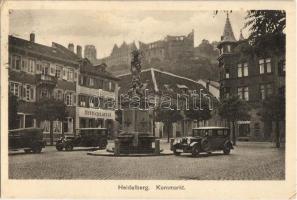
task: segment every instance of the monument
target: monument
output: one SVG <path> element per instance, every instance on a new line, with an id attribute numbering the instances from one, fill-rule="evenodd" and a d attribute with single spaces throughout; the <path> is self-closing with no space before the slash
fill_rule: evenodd
<path id="1" fill-rule="evenodd" d="M 153 121 L 153 110 L 144 110 L 145 99 L 143 83 L 142 85 L 141 80 L 141 53 L 137 50 L 132 51 L 131 70 L 130 68 L 132 78 L 131 83 L 131 87 L 128 92 L 129 100 L 125 105 L 122 112 L 122 120 L 123 132 L 119 134 L 115 143 L 116 148 L 118 152 L 115 152 L 115 154 L 150 153 L 154 153 L 157 149 L 153 148 L 153 142 L 156 140 L 152 133 L 154 128 Z M 158 144 L 154 146 L 158 148 Z"/>

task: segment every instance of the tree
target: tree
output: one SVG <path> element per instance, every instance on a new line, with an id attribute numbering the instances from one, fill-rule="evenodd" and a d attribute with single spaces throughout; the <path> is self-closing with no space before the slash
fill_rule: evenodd
<path id="1" fill-rule="evenodd" d="M 263 122 L 264 121 L 271 121 L 275 122 L 275 139 L 276 147 L 279 148 L 280 146 L 280 129 L 279 125 L 280 121 L 284 121 L 285 119 L 285 96 L 283 95 L 273 95 L 263 101 L 263 105 L 261 114 Z"/>
<path id="2" fill-rule="evenodd" d="M 191 101 L 189 106 L 189 110 L 186 110 L 185 113 L 186 117 L 187 117 L 193 120 L 197 120 L 197 121 L 199 125 L 199 121 L 206 120 L 210 119 L 211 117 L 211 110 L 209 109 L 210 107 L 208 99 L 204 98 L 201 98 L 201 107 L 200 104 L 198 97 L 196 102 L 192 101 Z M 193 109 L 197 107 L 199 109 Z M 195 104 L 197 105 L 194 105 Z"/>
<path id="3" fill-rule="evenodd" d="M 13 95 L 15 94 L 9 93 L 9 100 L 8 104 L 9 116 L 9 129 L 12 129 L 17 128 L 16 120 L 18 116 L 17 115 L 18 105 L 18 101 L 17 96 Z"/>
<path id="4" fill-rule="evenodd" d="M 282 10 L 252 10 L 248 12 L 246 18 L 247 22 L 245 24 L 245 28 L 249 27 L 250 33 L 251 31 L 249 38 L 250 42 L 255 49 L 258 54 L 260 54 L 263 52 L 272 52 L 276 54 L 281 53 L 285 51 L 285 35 L 284 31 L 286 27 L 286 12 Z"/>
<path id="5" fill-rule="evenodd" d="M 65 120 L 64 119 L 68 114 L 66 108 L 66 106 L 64 102 L 60 100 L 50 99 L 44 98 L 46 99 L 42 99 L 36 103 L 35 115 L 37 119 L 41 120 L 42 121 L 46 120 L 50 121 L 50 144 L 53 145 L 53 121 L 57 120 L 61 121 Z M 62 132 L 64 135 L 63 126 L 63 122 L 62 125 Z"/>
<path id="6" fill-rule="evenodd" d="M 223 118 L 227 120 L 228 122 L 232 122 L 232 136 L 233 144 L 236 145 L 236 144 L 235 123 L 239 120 L 248 120 L 250 117 L 249 112 L 248 114 L 249 108 L 249 107 L 247 103 L 239 98 L 238 96 L 231 96 L 231 97 L 224 99 L 219 107 L 219 115 Z"/>
<path id="7" fill-rule="evenodd" d="M 181 115 L 180 111 L 179 111 L 175 109 L 164 109 L 160 108 L 156 110 L 156 114 L 155 121 L 158 122 L 163 122 L 167 129 L 168 142 L 169 142 L 170 136 L 170 129 L 169 129 L 172 124 L 183 119 L 182 115 Z"/>

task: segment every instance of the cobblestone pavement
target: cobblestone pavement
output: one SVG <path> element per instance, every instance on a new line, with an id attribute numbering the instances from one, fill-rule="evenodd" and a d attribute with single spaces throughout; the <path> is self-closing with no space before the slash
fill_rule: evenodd
<path id="1" fill-rule="evenodd" d="M 167 156 L 137 157 L 112 157 L 90 156 L 86 154 L 93 149 L 78 149 L 71 152 L 59 152 L 53 147 L 46 147 L 41 154 L 35 154 L 13 153 L 9 155 L 9 177 L 13 179 L 106 179 L 119 180 L 128 179 L 179 180 L 189 180 L 193 179 L 198 180 L 280 180 L 285 179 L 285 153 L 284 148 L 278 149 L 274 148 L 272 143 L 239 142 L 230 155 L 224 155 L 220 152 L 209 155 L 202 155 L 198 158 L 194 158 L 189 155 L 185 154 L 178 156 L 171 155 Z M 162 140 L 161 145 L 162 149 L 168 149 L 169 145 Z"/>

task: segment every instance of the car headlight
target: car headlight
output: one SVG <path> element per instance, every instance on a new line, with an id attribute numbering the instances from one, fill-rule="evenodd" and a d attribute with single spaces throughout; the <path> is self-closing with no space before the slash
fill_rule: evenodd
<path id="1" fill-rule="evenodd" d="M 190 144 L 191 142 L 191 140 L 189 139 L 187 139 L 187 144 Z"/>
<path id="2" fill-rule="evenodd" d="M 178 138 L 176 138 L 173 143 L 174 144 L 176 144 L 180 142 L 180 139 Z"/>

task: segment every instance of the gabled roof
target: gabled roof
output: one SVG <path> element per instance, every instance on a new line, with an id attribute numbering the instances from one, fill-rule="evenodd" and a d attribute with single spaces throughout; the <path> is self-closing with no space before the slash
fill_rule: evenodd
<path id="1" fill-rule="evenodd" d="M 191 79 L 184 77 L 168 72 L 167 72 L 152 68 L 142 70 L 141 75 L 141 81 L 142 83 L 146 83 L 146 87 L 149 91 L 147 92 L 168 93 L 181 93 L 182 88 L 183 89 L 187 89 L 193 91 L 195 90 L 198 94 L 200 91 L 200 89 L 203 89 L 203 92 L 206 93 L 206 88 L 197 82 Z M 122 94 L 127 94 L 128 91 L 131 87 L 131 73 L 121 75 L 117 76 L 120 80 L 119 83 L 120 89 L 119 93 Z"/>
<path id="2" fill-rule="evenodd" d="M 227 12 L 227 16 L 225 25 L 223 35 L 221 37 L 221 42 L 236 42 L 236 40 L 233 32 L 232 27 L 230 22 L 228 13 Z"/>
<path id="3" fill-rule="evenodd" d="M 106 69 L 106 65 L 105 64 L 95 65 L 97 66 L 92 65 L 90 61 L 86 58 L 80 60 L 80 72 L 83 73 L 95 76 L 98 76 L 115 80 L 116 80 L 117 82 L 118 78 L 114 76 L 110 73 L 105 70 Z"/>
<path id="4" fill-rule="evenodd" d="M 31 52 L 31 53 L 45 57 L 52 58 L 50 59 L 60 60 L 65 62 L 69 62 L 76 65 L 79 58 L 73 53 L 61 45 L 57 43 L 56 43 L 51 44 L 54 45 L 52 47 L 40 44 L 26 40 L 9 35 L 9 46 L 15 48 L 20 49 Z"/>

